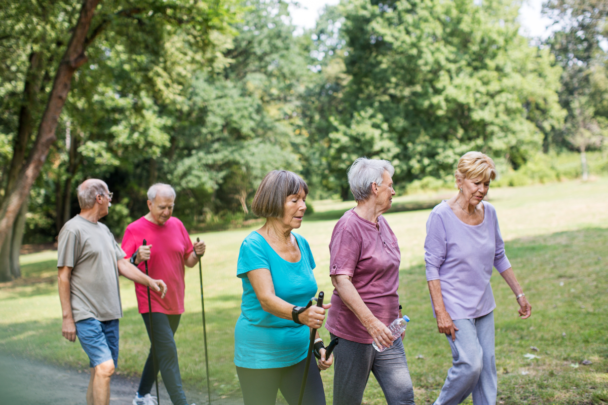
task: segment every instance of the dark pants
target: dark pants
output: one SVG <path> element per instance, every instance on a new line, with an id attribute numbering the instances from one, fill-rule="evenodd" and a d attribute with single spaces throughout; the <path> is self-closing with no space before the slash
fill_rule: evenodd
<path id="1" fill-rule="evenodd" d="M 361 404 L 370 372 L 374 374 L 383 391 L 388 405 L 414 405 L 414 393 L 402 341 L 399 337 L 388 350 L 381 352 L 376 351 L 371 344 L 362 344 L 341 338 L 333 353 L 335 358 L 334 369 L 334 405 L 357 405 Z M 336 338 L 332 333 L 331 338 Z"/>
<path id="2" fill-rule="evenodd" d="M 275 405 L 277 395 L 279 388 L 289 405 L 297 405 L 304 373 L 306 359 L 302 361 L 290 367 L 266 369 L 253 369 L 237 367 L 237 371 L 245 405 Z M 312 357 L 302 404 L 305 405 L 326 405 L 324 390 L 319 370 L 316 364 L 316 360 Z"/>
<path id="3" fill-rule="evenodd" d="M 168 315 L 161 313 L 152 313 L 152 318 L 154 334 L 154 346 L 156 357 L 156 368 L 154 368 L 154 360 L 151 348 L 142 375 L 138 391 L 141 396 L 144 396 L 150 392 L 155 381 L 155 378 L 160 368 L 163 381 L 173 404 L 176 405 L 188 405 L 182 386 L 181 376 L 179 368 L 177 352 L 174 336 L 179 324 L 181 315 Z M 149 314 L 142 314 L 148 333 L 150 338 L 150 331 Z"/>

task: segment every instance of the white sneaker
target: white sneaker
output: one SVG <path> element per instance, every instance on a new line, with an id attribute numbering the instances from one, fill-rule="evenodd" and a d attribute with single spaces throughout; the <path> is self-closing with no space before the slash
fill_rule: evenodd
<path id="1" fill-rule="evenodd" d="M 139 398 L 137 394 L 133 400 L 132 405 L 156 405 L 158 404 L 157 397 L 153 396 L 148 393 L 144 397 L 140 397 Z"/>

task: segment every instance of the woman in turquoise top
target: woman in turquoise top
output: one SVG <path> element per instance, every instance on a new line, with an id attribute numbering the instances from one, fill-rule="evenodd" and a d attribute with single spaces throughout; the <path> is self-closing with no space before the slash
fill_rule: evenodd
<path id="1" fill-rule="evenodd" d="M 235 362 L 245 405 L 274 405 L 279 388 L 290 405 L 297 404 L 305 366 L 310 328 L 320 328 L 325 318 L 325 310 L 331 307 L 329 303 L 321 308 L 314 306 L 304 309 L 310 299 L 316 295 L 317 286 L 313 273 L 315 263 L 307 241 L 291 231 L 300 227 L 306 208 L 305 200 L 308 193 L 308 186 L 297 174 L 286 171 L 272 171 L 262 181 L 253 200 L 252 209 L 257 216 L 267 218 L 264 226 L 248 235 L 241 245 L 237 267 L 237 275 L 242 281 L 243 289 L 241 313 L 235 328 Z M 326 403 L 320 372 L 333 364 L 333 355 L 326 361 L 324 349 L 320 349 L 321 358 L 317 367 L 310 368 L 302 404 L 322 405 Z"/>

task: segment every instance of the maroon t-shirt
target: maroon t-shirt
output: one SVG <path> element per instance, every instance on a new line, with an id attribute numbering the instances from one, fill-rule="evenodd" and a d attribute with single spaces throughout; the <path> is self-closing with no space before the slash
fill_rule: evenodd
<path id="1" fill-rule="evenodd" d="M 122 242 L 122 247 L 128 260 L 142 244 L 145 237 L 148 245 L 152 245 L 150 258 L 148 262 L 149 276 L 154 279 L 162 279 L 167 286 L 167 292 L 164 299 L 160 299 L 160 294 L 151 290 L 151 297 L 152 311 L 172 315 L 182 314 L 184 309 L 185 281 L 185 259 L 193 252 L 193 246 L 186 229 L 180 220 L 174 217 L 169 218 L 162 226 L 153 223 L 142 217 L 129 225 L 126 230 Z M 135 282 L 139 313 L 148 313 L 147 287 Z M 137 267 L 145 273 L 145 265 L 143 261 Z"/>
<path id="2" fill-rule="evenodd" d="M 352 277 L 352 282 L 364 302 L 373 314 L 387 326 L 399 316 L 399 301 L 398 294 L 400 255 L 397 239 L 384 217 L 379 216 L 377 224 L 359 217 L 353 209 L 346 212 L 335 226 L 330 243 L 330 275 L 347 275 Z M 344 303 L 335 289 L 331 301 L 332 307 L 329 311 L 325 327 L 336 336 L 352 341 L 364 344 L 371 344 L 373 340 L 357 317 Z"/>

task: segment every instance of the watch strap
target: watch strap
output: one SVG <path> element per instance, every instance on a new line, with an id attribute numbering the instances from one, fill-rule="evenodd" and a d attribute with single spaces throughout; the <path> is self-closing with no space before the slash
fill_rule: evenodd
<path id="1" fill-rule="evenodd" d="M 294 306 L 292 310 L 292 318 L 294 322 L 298 324 L 302 324 L 299 319 L 298 315 L 307 309 L 305 307 L 295 306 Z"/>
<path id="2" fill-rule="evenodd" d="M 137 251 L 134 253 L 133 254 L 130 259 L 130 263 L 136 266 L 137 266 L 135 262 L 135 260 L 137 256 Z"/>

